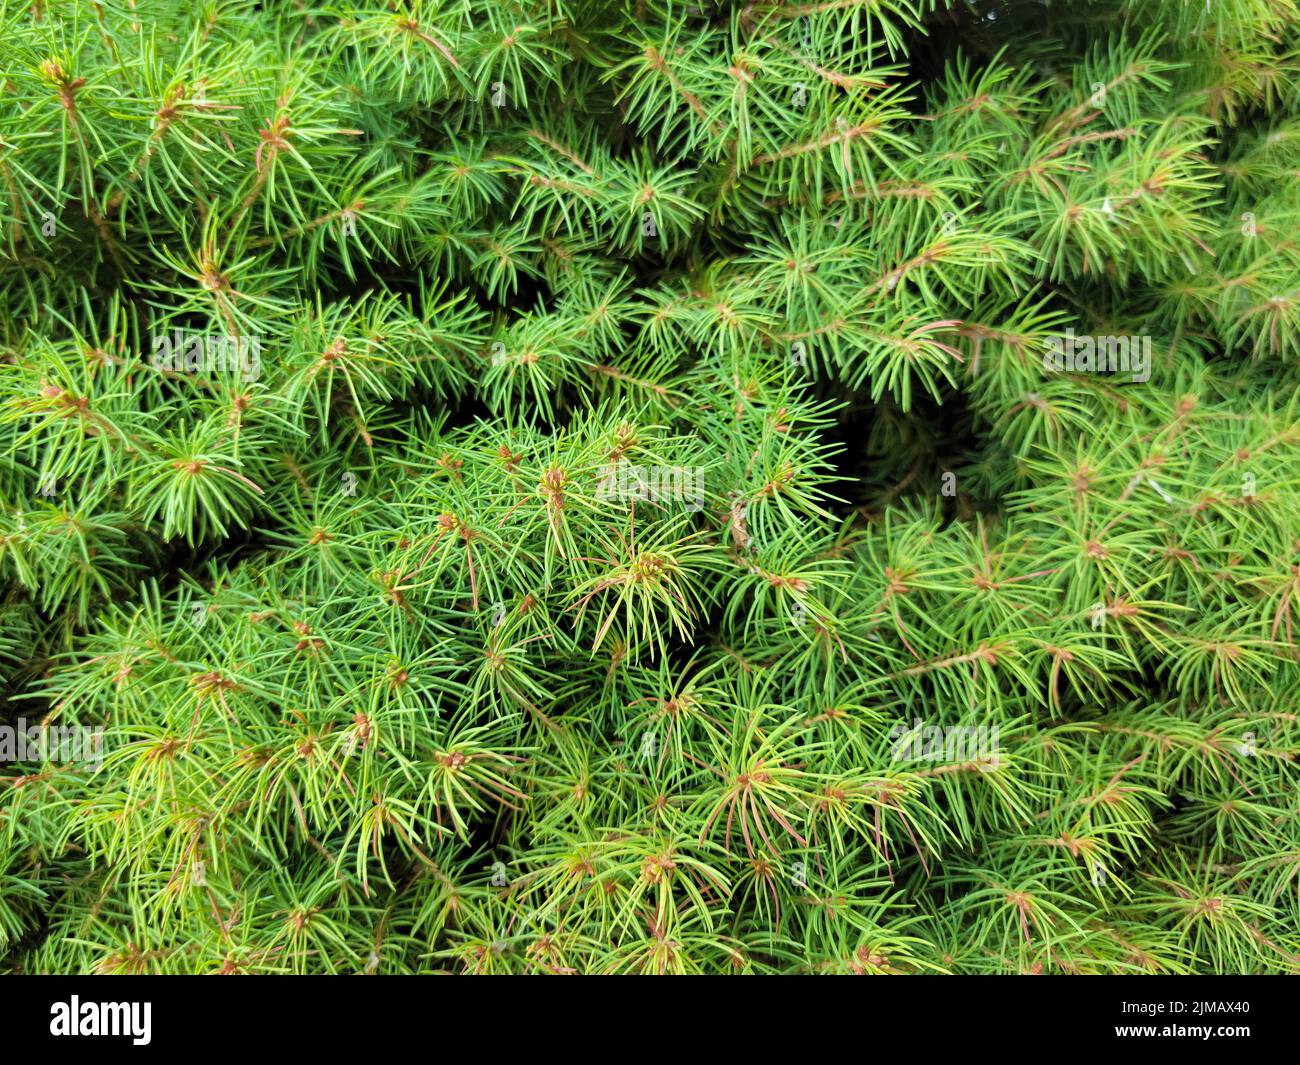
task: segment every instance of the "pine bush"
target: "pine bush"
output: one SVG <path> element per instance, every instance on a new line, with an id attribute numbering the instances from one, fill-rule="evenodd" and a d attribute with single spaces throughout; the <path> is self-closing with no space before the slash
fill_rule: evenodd
<path id="1" fill-rule="evenodd" d="M 1300 555 L 1300 10 L 1294 0 L 980 0 L 320 0 L 0 0 L 0 610 L 0 963 L 11 973 L 1280 973 L 1300 971 L 1300 802 L 1296 775 Z M 80 757 L 22 746 L 33 725 L 88 737 Z"/>

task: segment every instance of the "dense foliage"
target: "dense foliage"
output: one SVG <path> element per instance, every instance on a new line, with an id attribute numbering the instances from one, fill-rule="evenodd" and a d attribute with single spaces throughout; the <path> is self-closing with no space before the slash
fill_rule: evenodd
<path id="1" fill-rule="evenodd" d="M 1300 561 L 1300 11 L 1293 0 L 666 2 L 660 0 L 0 1 L 0 582 L 0 721 L 103 728 L 100 758 L 17 760 L 0 767 L 0 961 L 23 972 L 377 972 L 1278 973 L 1300 971 L 1300 811 L 1296 770 Z M 1149 344 L 1145 372 L 1051 364 L 1065 336 Z"/>

